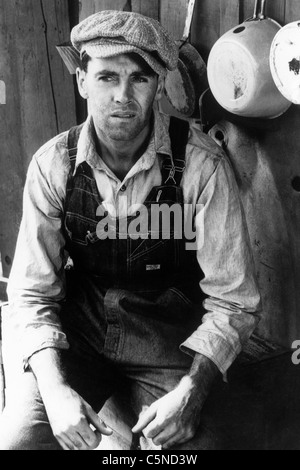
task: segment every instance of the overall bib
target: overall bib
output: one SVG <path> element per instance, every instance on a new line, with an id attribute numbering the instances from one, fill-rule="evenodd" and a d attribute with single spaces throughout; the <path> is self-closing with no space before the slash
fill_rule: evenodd
<path id="1" fill-rule="evenodd" d="M 204 299 L 198 284 L 203 275 L 197 261 L 195 251 L 186 251 L 182 218 L 182 223 L 171 214 L 168 232 L 161 216 L 158 224 L 151 224 L 152 206 L 170 208 L 175 204 L 183 212 L 183 194 L 180 185 L 185 166 L 185 155 L 188 136 L 188 124 L 172 118 L 170 128 L 173 158 L 162 155 L 162 184 L 152 189 L 145 201 L 141 201 L 144 205 L 148 222 L 146 231 L 135 237 L 126 230 L 137 216 L 128 217 L 126 225 L 119 219 L 113 221 L 111 229 L 115 236 L 104 239 L 96 228 L 101 220 L 96 214 L 102 202 L 91 167 L 85 162 L 81 163 L 74 174 L 78 139 L 82 127 L 70 129 L 68 143 L 72 174 L 68 181 L 64 223 L 67 251 L 73 262 L 73 268 L 66 272 L 67 280 L 67 299 L 63 307 L 61 317 L 64 329 L 71 334 L 82 347 L 91 349 L 96 356 L 101 356 L 121 366 L 154 367 L 188 367 L 191 361 L 189 356 L 180 351 L 179 347 L 201 323 L 201 303 Z"/>

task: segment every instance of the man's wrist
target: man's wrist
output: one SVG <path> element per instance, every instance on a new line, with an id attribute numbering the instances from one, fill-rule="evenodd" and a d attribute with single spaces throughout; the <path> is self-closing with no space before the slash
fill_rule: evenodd
<path id="1" fill-rule="evenodd" d="M 189 372 L 186 376 L 184 376 L 180 383 L 180 386 L 191 390 L 195 390 L 198 395 L 203 399 L 206 399 L 214 383 L 220 374 L 219 370 L 212 360 L 201 354 L 196 353 L 193 363 Z"/>
<path id="2" fill-rule="evenodd" d="M 58 386 L 62 386 L 66 385 L 66 380 L 62 368 L 60 356 L 60 350 L 53 348 L 46 348 L 35 353 L 29 360 L 29 366 L 36 378 L 41 392 L 42 389 L 49 390 L 54 388 Z"/>

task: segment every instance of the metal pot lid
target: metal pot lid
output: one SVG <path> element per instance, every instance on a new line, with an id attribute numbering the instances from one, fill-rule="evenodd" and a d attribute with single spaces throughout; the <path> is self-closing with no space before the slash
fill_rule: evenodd
<path id="1" fill-rule="evenodd" d="M 270 58 L 270 65 L 273 78 L 278 89 L 287 100 L 295 104 L 300 104 L 300 20 L 289 24 L 280 30 L 275 37 L 271 47 Z"/>

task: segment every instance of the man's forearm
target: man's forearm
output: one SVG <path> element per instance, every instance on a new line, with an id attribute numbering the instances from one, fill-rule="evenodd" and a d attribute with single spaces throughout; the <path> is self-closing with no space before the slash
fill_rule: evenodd
<path id="1" fill-rule="evenodd" d="M 29 363 L 31 369 L 37 380 L 38 384 L 41 394 L 46 393 L 51 393 L 51 390 L 55 388 L 60 385 L 66 385 L 66 382 L 61 363 L 60 354 L 60 350 L 53 348 L 47 348 L 36 353 L 30 358 Z"/>
<path id="2" fill-rule="evenodd" d="M 97 414 L 85 400 L 67 383 L 64 375 L 60 358 L 60 350 L 53 348 L 47 348 L 33 355 L 29 360 L 29 364 L 37 380 L 37 384 L 42 398 L 53 434 L 63 450 L 90 450 L 95 449 L 99 446 L 101 439 L 101 434 L 111 435 L 112 431 L 101 421 Z"/>

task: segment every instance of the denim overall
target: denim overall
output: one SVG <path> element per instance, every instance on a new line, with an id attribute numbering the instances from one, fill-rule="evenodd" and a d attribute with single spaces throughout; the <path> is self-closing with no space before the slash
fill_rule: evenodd
<path id="1" fill-rule="evenodd" d="M 195 252 L 185 250 L 185 240 L 176 238 L 179 227 L 172 221 L 169 237 L 164 237 L 163 223 L 153 234 L 150 229 L 144 238 L 123 237 L 118 223 L 115 239 L 99 239 L 97 232 L 97 209 L 102 203 L 92 171 L 87 163 L 80 164 L 74 176 L 78 139 L 81 127 L 71 129 L 69 136 L 69 153 L 72 170 L 67 186 L 66 208 L 64 218 L 64 226 L 67 252 L 73 260 L 73 267 L 65 270 L 67 295 L 60 312 L 62 326 L 71 348 L 60 351 L 66 382 L 89 403 L 96 412 L 110 412 L 102 417 L 110 426 L 111 414 L 109 397 L 117 408 L 112 413 L 119 418 L 118 426 L 113 428 L 116 433 L 124 412 L 127 425 L 133 426 L 142 410 L 163 396 L 175 389 L 182 377 L 189 372 L 193 358 L 181 351 L 180 346 L 201 323 L 202 308 L 200 302 L 204 299 L 198 283 L 203 275 L 198 265 Z M 61 449 L 53 435 L 34 375 L 29 371 L 20 377 L 20 384 L 13 389 L 16 394 L 2 419 L 2 435 L 0 430 L 0 446 L 10 450 L 57 450 Z M 185 152 L 188 135 L 187 126 L 180 122 L 171 120 L 170 132 L 173 158 L 162 156 L 162 185 L 152 189 L 144 204 L 150 213 L 152 204 L 182 205 L 183 199 L 180 184 L 185 164 Z M 203 425 L 198 435 L 184 449 L 208 449 L 215 445 L 216 440 L 209 430 L 204 431 Z M 137 434 L 132 443 L 132 448 L 136 448 L 139 438 Z"/>
<path id="2" fill-rule="evenodd" d="M 141 238 L 135 239 L 130 234 L 124 237 L 124 225 L 117 220 L 114 227 L 116 234 L 114 239 L 100 239 L 97 233 L 97 225 L 101 219 L 95 215 L 102 202 L 91 168 L 86 162 L 81 163 L 74 174 L 78 139 L 82 127 L 70 129 L 68 142 L 72 173 L 68 181 L 64 224 L 67 250 L 75 266 L 67 273 L 67 304 L 62 312 L 62 321 L 65 329 L 72 332 L 80 343 L 118 364 L 155 367 L 184 367 L 190 365 L 190 357 L 180 351 L 179 347 L 201 323 L 199 304 L 204 300 L 198 283 L 203 275 L 196 260 L 196 251 L 185 251 L 185 239 L 176 239 L 180 228 L 171 216 L 171 230 L 166 238 L 161 219 L 154 231 L 148 223 L 148 230 Z M 165 204 L 170 207 L 175 204 L 183 205 L 183 194 L 180 185 L 185 166 L 185 154 L 188 136 L 188 124 L 172 118 L 170 128 L 173 158 L 159 155 L 162 160 L 162 185 L 152 189 L 143 204 L 147 209 L 149 222 L 151 219 L 151 206 Z M 128 218 L 128 225 L 134 220 L 133 216 Z"/>

